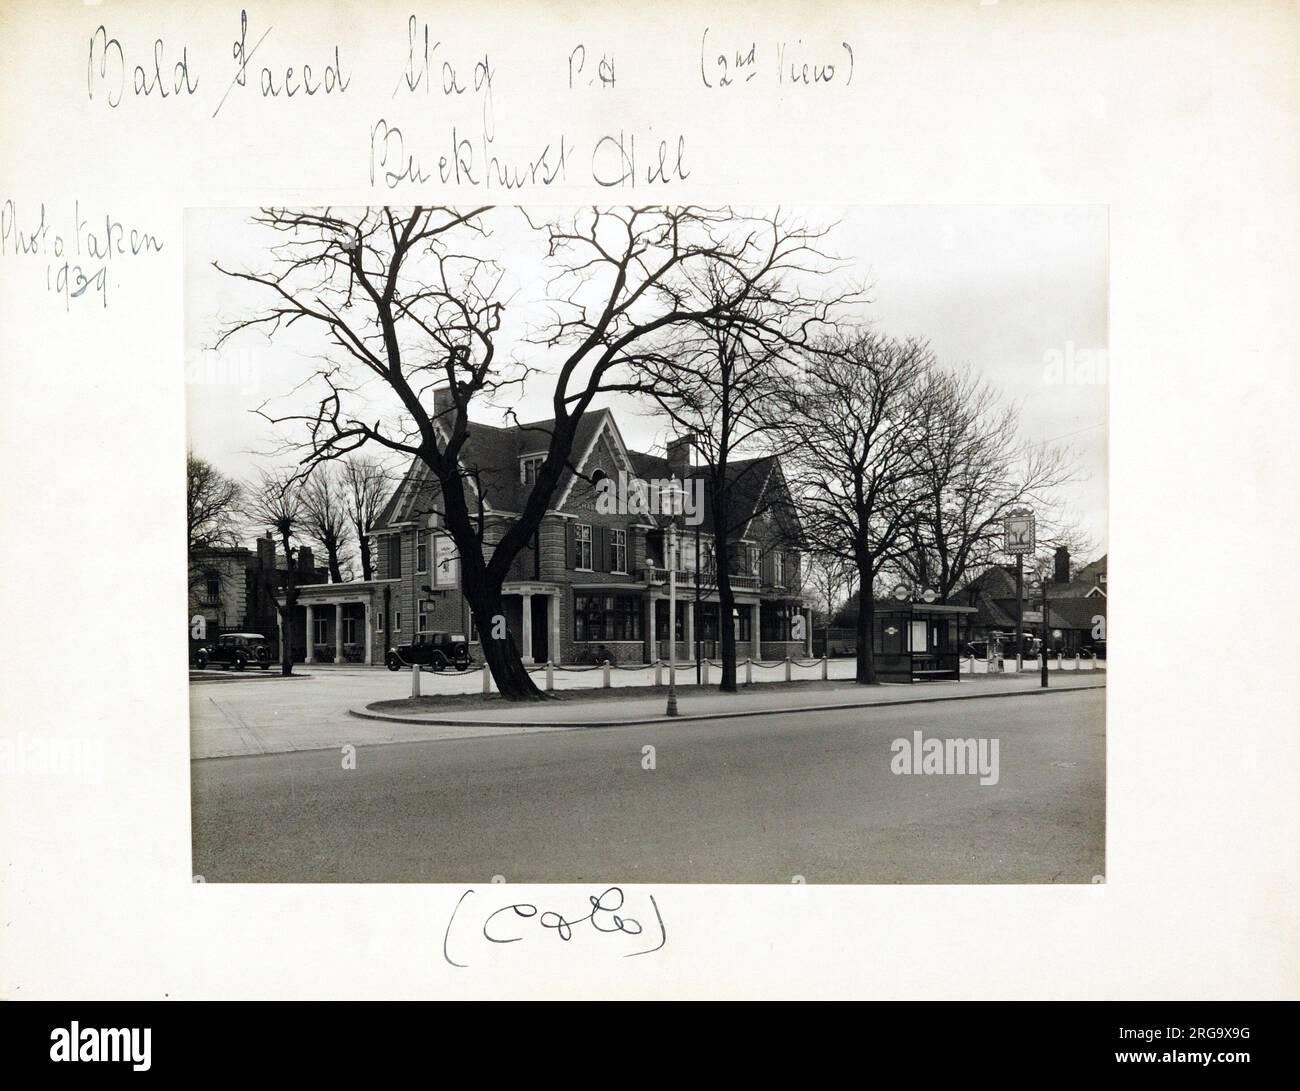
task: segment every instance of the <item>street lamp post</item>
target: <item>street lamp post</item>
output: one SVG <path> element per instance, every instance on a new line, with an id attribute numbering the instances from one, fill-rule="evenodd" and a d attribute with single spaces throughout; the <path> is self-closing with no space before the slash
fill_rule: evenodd
<path id="1" fill-rule="evenodd" d="M 701 674 L 702 668 L 701 660 L 702 640 L 701 611 L 700 607 L 701 591 L 701 544 L 700 527 L 698 522 L 695 528 L 695 543 L 694 570 L 695 592 L 693 608 L 693 629 L 695 646 L 696 682 L 697 686 L 702 684 Z"/>
<path id="2" fill-rule="evenodd" d="M 677 700 L 675 688 L 676 576 L 676 528 L 674 523 L 670 522 L 669 527 L 668 555 L 669 571 L 669 608 L 668 631 L 669 655 L 669 682 L 666 711 L 667 716 L 678 716 Z"/>
<path id="3" fill-rule="evenodd" d="M 1048 588 L 1051 581 L 1047 578 L 1042 578 L 1040 582 L 1041 600 L 1041 630 L 1042 634 L 1041 645 L 1041 689 L 1049 686 L 1048 673 L 1048 655 L 1047 648 L 1048 626 Z"/>

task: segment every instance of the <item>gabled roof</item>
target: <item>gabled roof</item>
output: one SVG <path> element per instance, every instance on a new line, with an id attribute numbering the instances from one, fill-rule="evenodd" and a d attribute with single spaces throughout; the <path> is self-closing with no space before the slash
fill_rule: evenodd
<path id="1" fill-rule="evenodd" d="M 1015 618 L 1000 607 L 988 592 L 978 592 L 975 604 L 979 610 L 979 616 L 981 621 L 1001 627 L 1008 627 L 1015 631 Z"/>
<path id="2" fill-rule="evenodd" d="M 563 510 L 575 482 L 583 472 L 602 434 L 608 434 L 614 450 L 625 462 L 628 469 L 635 469 L 631 455 L 626 446 L 612 414 L 608 409 L 603 408 L 585 413 L 575 433 L 570 463 L 562 473 L 553 497 L 553 509 Z M 533 430 L 534 437 L 543 436 L 545 441 L 544 446 L 549 444 L 554 418 L 523 427 Z"/>
<path id="3" fill-rule="evenodd" d="M 771 486 L 785 488 L 779 462 L 775 457 L 767 456 L 757 458 L 728 461 L 726 474 L 727 504 L 727 522 L 730 535 L 738 539 L 745 536 L 753 519 L 764 510 L 764 501 Z M 661 456 L 632 451 L 630 455 L 635 472 L 643 479 L 656 478 L 665 479 L 673 475 L 667 459 Z M 712 511 L 712 475 L 705 473 L 703 533 L 714 534 L 715 528 Z M 802 529 L 792 508 L 784 517 L 790 522 L 789 533 L 794 540 L 802 542 Z M 695 469 L 707 470 L 708 466 Z"/>
<path id="4" fill-rule="evenodd" d="M 1055 585 L 1057 593 L 1067 597 L 1081 597 L 1098 594 L 1105 595 L 1105 582 L 1100 578 L 1107 574 L 1107 555 L 1102 557 L 1078 569 L 1073 575 L 1069 583 L 1064 585 Z"/>
<path id="5" fill-rule="evenodd" d="M 1001 565 L 993 565 L 967 583 L 959 593 L 972 596 L 987 595 L 992 599 L 1009 599 L 1014 602 L 1016 595 L 1014 570 Z M 1026 579 L 1023 589 L 1028 596 L 1028 582 Z"/>
<path id="6" fill-rule="evenodd" d="M 552 419 L 500 427 L 471 421 L 460 454 L 460 463 L 465 473 L 483 493 L 485 510 L 510 513 L 521 511 L 531 487 L 520 482 L 520 459 L 527 454 L 547 451 L 555 424 Z M 414 459 L 375 523 L 374 532 L 390 531 L 415 521 L 419 514 L 435 509 L 438 490 L 436 478 L 420 459 Z M 555 495 L 558 501 L 566 495 L 575 476 L 574 464 L 580 469 L 604 426 L 613 422 L 606 408 L 585 413 L 576 430 L 572 456 L 578 461 L 563 470 Z"/>
<path id="7" fill-rule="evenodd" d="M 554 418 L 502 427 L 471 422 L 461 453 L 462 468 L 482 488 L 486 510 L 507 513 L 521 512 L 531 487 L 520 482 L 520 458 L 548 450 L 554 427 Z M 617 455 L 626 459 L 628 469 L 638 477 L 668 479 L 672 474 L 667 458 L 627 449 L 611 411 L 603 408 L 586 412 L 576 429 L 570 464 L 562 473 L 551 506 L 561 511 L 602 435 L 607 435 Z M 727 466 L 728 524 L 734 537 L 743 537 L 754 517 L 764 510 L 764 502 L 772 488 L 786 488 L 778 460 L 771 456 L 730 461 Z M 376 522 L 375 532 L 390 531 L 412 523 L 436 506 L 438 483 L 426 466 L 416 458 L 392 494 Z M 794 540 L 803 541 L 797 515 L 791 510 L 777 514 Z M 706 475 L 703 532 L 714 534 L 709 479 Z"/>

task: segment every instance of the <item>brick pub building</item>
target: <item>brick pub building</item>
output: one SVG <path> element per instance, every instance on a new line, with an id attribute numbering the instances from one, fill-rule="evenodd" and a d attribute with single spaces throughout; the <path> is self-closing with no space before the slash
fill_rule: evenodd
<path id="1" fill-rule="evenodd" d="M 678 521 L 676 556 L 668 557 L 668 518 L 654 514 L 612 514 L 600 500 L 600 482 L 692 477 L 690 442 L 671 444 L 666 459 L 628 450 L 612 413 L 602 409 L 585 415 L 575 440 L 572 467 L 565 472 L 531 545 L 516 557 L 503 591 L 507 630 L 526 663 L 645 663 L 668 658 L 668 565 L 677 570 L 677 660 L 693 661 L 697 643 L 706 658 L 720 655 L 720 620 L 713 561 L 713 528 L 705 502 L 699 527 Z M 382 664 L 387 648 L 439 631 L 468 636 L 477 661 L 479 638 L 460 590 L 458 563 L 451 537 L 441 528 L 437 479 L 416 459 L 392 495 L 372 532 L 377 577 L 372 581 L 305 587 L 299 600 L 299 625 L 311 632 L 313 657 Z M 811 621 L 801 595 L 802 539 L 776 459 L 745 460 L 729 468 L 728 502 L 734 543 L 731 568 L 738 657 L 770 660 L 811 654 Z M 549 444 L 551 421 L 502 427 L 473 423 L 462 453 L 462 467 L 482 494 L 488 548 L 519 513 Z M 804 614 L 802 640 L 796 617 Z"/>

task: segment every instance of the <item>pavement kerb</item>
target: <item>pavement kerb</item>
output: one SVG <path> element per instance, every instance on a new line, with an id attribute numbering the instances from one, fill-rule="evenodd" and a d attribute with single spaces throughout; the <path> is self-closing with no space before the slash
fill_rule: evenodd
<path id="1" fill-rule="evenodd" d="M 914 704 L 1012 697 L 1032 697 L 1105 688 L 1105 683 L 994 692 L 910 697 L 894 700 L 793 706 L 780 708 L 751 709 L 708 713 L 604 720 L 550 721 L 539 722 L 538 726 L 557 728 L 590 728 L 634 726 L 736 718 L 869 708 L 889 708 Z M 406 724 L 447 727 L 503 727 L 516 726 L 514 722 L 500 719 L 437 719 L 428 717 L 398 716 L 349 708 L 349 715 L 362 719 Z"/>

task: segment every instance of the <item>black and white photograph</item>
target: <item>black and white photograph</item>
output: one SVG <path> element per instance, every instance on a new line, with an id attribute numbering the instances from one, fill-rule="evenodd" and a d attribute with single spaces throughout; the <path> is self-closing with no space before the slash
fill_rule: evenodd
<path id="1" fill-rule="evenodd" d="M 186 214 L 188 629 L 194 871 L 207 882 L 581 882 L 595 878 L 662 883 L 1103 883 L 1105 874 L 1107 214 L 1099 207 L 402 207 L 193 209 Z"/>
<path id="2" fill-rule="evenodd" d="M 1287 1055 L 1284 1001 L 1300 1000 L 1299 673 L 1289 635 L 1299 599 L 1300 309 L 1300 7 L 1292 0 L 981 0 L 362 3 L 0 0 L 0 453 L 0 610 L 0 983 L 6 1056 L 49 1070 L 298 1080 L 397 1076 L 441 1041 L 418 1003 L 455 1001 L 872 1001 L 866 1047 L 949 1073 L 1249 1068 Z M 257 1030 L 326 1001 L 327 1039 Z"/>

